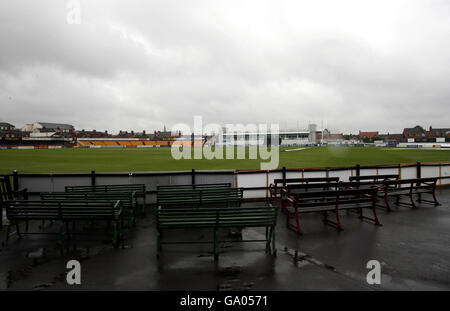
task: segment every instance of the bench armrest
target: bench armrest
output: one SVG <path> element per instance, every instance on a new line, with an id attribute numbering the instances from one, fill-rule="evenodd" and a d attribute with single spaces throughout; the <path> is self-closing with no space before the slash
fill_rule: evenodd
<path id="1" fill-rule="evenodd" d="M 23 196 L 21 197 L 25 200 L 28 200 L 28 189 L 26 188 L 22 188 L 22 189 L 14 191 L 13 190 L 13 194 L 14 198 L 18 198 L 19 196 Z"/>
<path id="2" fill-rule="evenodd" d="M 291 198 L 287 198 L 284 200 L 290 203 L 290 204 L 294 204 L 296 202 Z"/>
<path id="3" fill-rule="evenodd" d="M 117 201 L 114 205 L 114 210 L 117 210 L 118 208 L 118 215 L 121 216 L 122 214 L 123 209 L 123 205 L 121 200 L 117 200 Z"/>

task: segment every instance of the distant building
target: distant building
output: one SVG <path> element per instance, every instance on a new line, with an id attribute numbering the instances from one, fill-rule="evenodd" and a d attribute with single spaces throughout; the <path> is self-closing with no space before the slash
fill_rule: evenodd
<path id="1" fill-rule="evenodd" d="M 20 130 L 15 128 L 15 126 L 9 123 L 4 122 L 0 122 L 0 139 L 14 139 L 19 138 L 23 136 L 21 131 Z"/>
<path id="2" fill-rule="evenodd" d="M 170 131 L 166 131 L 164 128 L 164 131 L 156 131 L 156 129 L 151 137 L 151 138 L 157 140 L 163 139 L 168 139 L 174 136 L 172 134 Z"/>
<path id="3" fill-rule="evenodd" d="M 121 138 L 134 138 L 134 131 L 128 132 L 129 131 L 124 131 L 120 130 L 118 134 L 114 137 Z"/>
<path id="4" fill-rule="evenodd" d="M 403 133 L 404 136 L 406 140 L 412 142 L 410 141 L 420 140 L 418 141 L 425 140 L 427 135 L 425 130 L 420 126 L 417 126 L 413 128 L 404 128 Z"/>
<path id="5" fill-rule="evenodd" d="M 0 130 L 5 131 L 14 130 L 15 128 L 15 126 L 9 123 L 4 122 L 0 122 Z"/>
<path id="6" fill-rule="evenodd" d="M 393 134 L 387 133 L 389 134 L 380 134 L 379 136 L 383 141 L 389 145 L 395 145 L 401 142 L 406 142 L 406 140 L 403 134 Z"/>
<path id="7" fill-rule="evenodd" d="M 432 128 L 430 125 L 429 130 L 427 133 L 427 137 L 432 138 L 450 138 L 450 128 Z"/>
<path id="8" fill-rule="evenodd" d="M 87 131 L 83 129 L 84 130 L 78 131 L 76 131 L 76 137 L 79 138 L 106 138 L 110 137 L 110 136 L 106 130 L 103 132 L 96 131 L 95 129 L 91 131 Z"/>
<path id="9" fill-rule="evenodd" d="M 250 146 L 263 145 L 295 146 L 300 146 L 316 144 L 318 141 L 318 135 L 322 132 L 315 127 L 309 127 L 309 130 L 305 131 L 293 130 L 279 131 L 278 136 L 278 142 L 273 142 L 271 132 L 258 132 L 260 131 L 253 132 L 245 131 L 242 133 L 233 132 L 229 133 L 225 131 L 219 134 L 215 134 L 208 139 L 208 144 L 215 145 L 234 145 L 239 146 L 246 145 Z"/>
<path id="10" fill-rule="evenodd" d="M 366 138 L 371 139 L 375 139 L 373 138 L 379 137 L 379 132 L 377 131 L 369 132 L 365 132 L 359 131 L 359 138 L 362 139 Z"/>
<path id="11" fill-rule="evenodd" d="M 29 132 L 37 133 L 48 132 L 71 132 L 75 130 L 74 126 L 67 124 L 54 123 L 42 122 L 36 122 L 32 124 L 28 124 L 22 128 L 22 131 Z"/>
<path id="12" fill-rule="evenodd" d="M 334 134 L 330 133 L 329 130 L 325 129 L 323 131 L 323 136 L 322 138 L 322 133 L 318 133 L 317 136 L 318 141 L 319 141 L 325 144 L 341 144 L 344 142 L 345 138 L 343 134 L 344 133 Z"/>

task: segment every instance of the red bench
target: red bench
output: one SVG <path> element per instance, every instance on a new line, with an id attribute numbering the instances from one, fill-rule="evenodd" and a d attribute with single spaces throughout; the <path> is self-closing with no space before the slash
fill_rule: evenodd
<path id="1" fill-rule="evenodd" d="M 279 179 L 275 179 L 273 183 L 269 185 L 270 202 L 274 204 L 278 204 L 278 198 L 281 194 L 282 190 L 285 189 L 287 184 L 307 184 L 329 182 L 338 182 L 340 177 L 312 177 L 310 178 L 299 178 Z"/>
<path id="2" fill-rule="evenodd" d="M 396 206 L 401 204 L 410 206 L 413 208 L 417 207 L 414 201 L 414 195 L 417 195 L 417 202 L 424 202 L 434 204 L 435 206 L 440 205 L 436 197 L 435 193 L 437 178 L 413 178 L 415 179 L 391 180 L 386 180 L 382 184 L 378 186 L 379 190 L 379 196 L 383 198 L 385 203 L 385 207 L 388 212 L 392 210 L 389 203 L 389 197 L 396 197 Z M 434 200 L 426 200 L 422 199 L 422 194 L 430 194 Z M 403 195 L 409 197 L 410 202 L 401 202 L 400 199 Z"/>
<path id="3" fill-rule="evenodd" d="M 284 203 L 286 218 L 286 227 L 296 230 L 299 234 L 303 234 L 300 225 L 300 214 L 306 213 L 317 212 L 323 213 L 324 217 L 324 223 L 333 226 L 339 230 L 343 230 L 340 220 L 339 211 L 346 210 L 357 210 L 360 220 L 368 220 L 374 222 L 378 227 L 382 225 L 377 216 L 376 211 L 377 194 L 378 190 L 376 187 L 363 189 L 348 189 L 319 191 L 295 193 L 294 195 L 284 197 Z M 373 214 L 373 218 L 363 215 L 363 209 L 370 209 Z M 336 221 L 331 221 L 328 217 L 329 212 L 333 212 Z M 291 224 L 291 219 L 295 219 L 295 225 Z"/>

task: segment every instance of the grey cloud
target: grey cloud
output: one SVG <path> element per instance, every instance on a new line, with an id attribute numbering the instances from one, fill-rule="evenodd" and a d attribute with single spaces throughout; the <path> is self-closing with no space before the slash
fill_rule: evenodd
<path id="1" fill-rule="evenodd" d="M 366 32 L 360 32 L 358 22 L 350 23 L 345 30 L 336 29 L 336 24 L 347 22 L 344 16 L 333 23 L 326 21 L 334 12 L 320 13 L 331 3 L 325 0 L 310 11 L 316 21 L 295 27 L 295 10 L 299 10 L 297 1 L 283 1 L 283 6 L 274 1 L 246 3 L 245 7 L 236 1 L 126 1 L 82 1 L 82 25 L 67 25 L 65 1 L 6 0 L 0 4 L 0 95 L 1 119 L 20 125 L 36 121 L 72 122 L 77 128 L 117 131 L 121 129 L 150 130 L 182 122 L 190 124 L 194 115 L 202 115 L 206 122 L 224 123 L 277 122 L 283 127 L 305 127 L 308 122 L 324 122 L 328 127 L 340 132 L 356 132 L 360 129 L 398 132 L 404 127 L 420 124 L 447 127 L 450 113 L 448 82 L 450 75 L 450 7 L 447 1 L 395 1 L 397 12 L 389 12 L 391 2 L 377 2 L 386 12 L 386 16 L 379 16 L 379 23 L 365 23 Z M 342 6 L 350 12 L 347 18 L 364 22 L 364 11 L 352 1 L 342 1 Z M 382 30 L 389 23 L 385 38 Z"/>

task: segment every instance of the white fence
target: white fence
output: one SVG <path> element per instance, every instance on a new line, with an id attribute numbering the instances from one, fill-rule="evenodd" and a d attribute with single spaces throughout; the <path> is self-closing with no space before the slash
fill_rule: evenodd
<path id="1" fill-rule="evenodd" d="M 195 171 L 131 173 L 97 173 L 93 172 L 85 174 L 22 174 L 18 172 L 13 173 L 14 187 L 18 189 L 27 188 L 31 197 L 37 198 L 38 192 L 63 191 L 65 185 L 93 185 L 116 184 L 145 184 L 147 188 L 148 202 L 154 202 L 156 185 L 204 183 L 221 183 L 228 182 L 237 187 L 245 187 L 244 198 L 268 198 L 268 187 L 275 179 L 288 178 L 315 177 L 339 177 L 341 181 L 348 181 L 349 176 L 366 175 L 399 174 L 401 179 L 421 177 L 438 177 L 438 185 L 450 185 L 450 163 L 419 163 L 417 164 L 405 164 L 381 166 L 365 166 L 343 167 L 308 169 L 284 169 L 265 171 L 258 170 L 246 171 L 225 170 L 217 171 Z"/>

